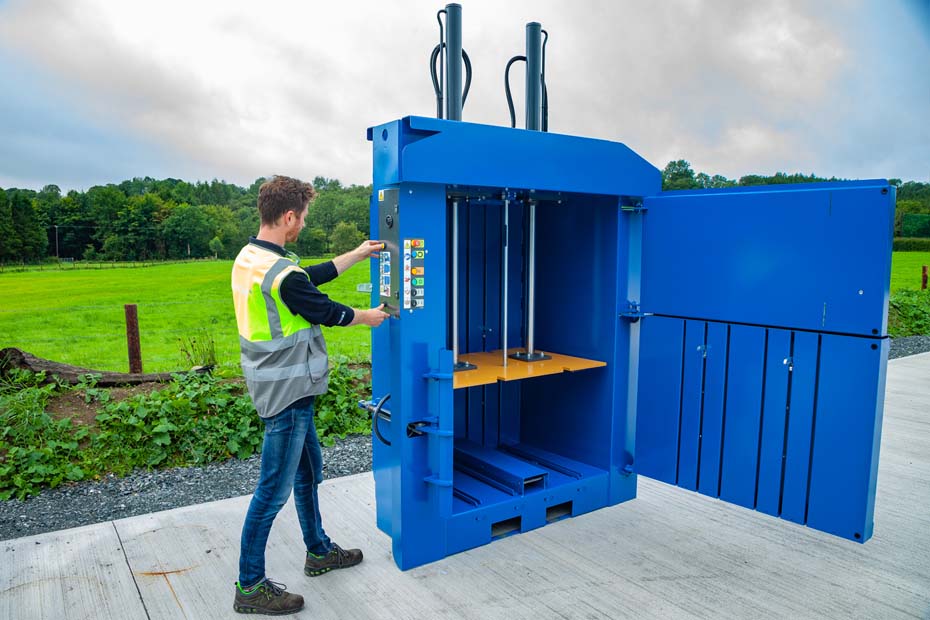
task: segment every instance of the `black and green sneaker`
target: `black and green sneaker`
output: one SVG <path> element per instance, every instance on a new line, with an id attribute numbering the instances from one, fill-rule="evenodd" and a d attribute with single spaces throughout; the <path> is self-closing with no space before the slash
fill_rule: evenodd
<path id="1" fill-rule="evenodd" d="M 305 564 L 305 574 L 312 577 L 321 575 L 334 569 L 338 569 L 347 568 L 359 564 L 363 558 L 363 552 L 359 549 L 353 549 L 345 550 L 335 543 L 329 553 L 324 556 L 319 556 L 307 551 L 307 556 Z"/>
<path id="2" fill-rule="evenodd" d="M 286 592 L 286 586 L 266 579 L 249 590 L 244 590 L 237 581 L 234 603 L 234 610 L 239 613 L 246 613 L 270 615 L 283 615 L 295 613 L 304 607 L 304 601 L 303 596 Z"/>

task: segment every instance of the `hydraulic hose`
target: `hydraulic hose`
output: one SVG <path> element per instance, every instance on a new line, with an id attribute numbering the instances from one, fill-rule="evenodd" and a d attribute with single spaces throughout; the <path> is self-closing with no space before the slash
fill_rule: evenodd
<path id="1" fill-rule="evenodd" d="M 441 83 L 443 73 L 442 62 L 440 59 L 440 75 L 437 79 L 436 68 L 435 64 L 437 57 L 441 58 L 444 53 L 445 43 L 434 47 L 430 59 L 430 74 L 437 101 L 437 118 L 443 118 L 443 89 Z M 467 52 L 463 48 L 462 55 L 465 67 L 465 81 L 463 91 L 462 106 L 464 107 L 469 92 L 472 79 L 472 66 Z"/>
<path id="2" fill-rule="evenodd" d="M 505 92 L 509 110 L 511 122 L 511 127 L 515 129 L 516 123 L 515 112 L 509 81 L 509 71 L 512 64 L 518 61 L 526 61 L 526 56 L 519 55 L 511 58 L 506 65 L 504 78 L 505 86 Z"/>
<path id="3" fill-rule="evenodd" d="M 542 59 L 541 80 L 542 90 L 541 113 L 541 128 L 543 132 L 548 132 L 548 100 L 547 89 L 545 79 L 546 53 L 546 45 L 548 41 L 548 32 L 545 30 L 541 30 L 544 37 L 542 48 Z"/>

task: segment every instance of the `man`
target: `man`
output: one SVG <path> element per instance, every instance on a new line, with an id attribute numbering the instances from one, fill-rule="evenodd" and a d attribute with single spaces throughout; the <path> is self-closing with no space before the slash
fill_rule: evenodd
<path id="1" fill-rule="evenodd" d="M 322 480 L 322 457 L 314 421 L 314 397 L 326 391 L 329 370 L 326 346 L 320 326 L 380 325 L 387 316 L 380 308 L 354 309 L 332 301 L 316 288 L 365 258 L 376 255 L 382 244 L 372 240 L 328 262 L 301 269 L 295 256 L 284 249 L 285 242 L 295 242 L 303 226 L 309 203 L 316 195 L 310 184 L 278 175 L 260 186 L 258 200 L 261 222 L 259 233 L 240 251 L 232 270 L 232 289 L 240 339 L 242 369 L 251 398 L 265 425 L 260 478 L 246 515 L 241 538 L 239 578 L 235 589 L 234 610 L 243 613 L 287 614 L 300 610 L 304 604 L 302 596 L 286 592 L 284 586 L 266 579 L 264 551 L 273 520 L 293 490 L 306 550 L 305 573 L 313 577 L 334 569 L 350 567 L 362 561 L 362 552 L 357 549 L 344 550 L 329 539 L 322 528 L 316 488 Z"/>

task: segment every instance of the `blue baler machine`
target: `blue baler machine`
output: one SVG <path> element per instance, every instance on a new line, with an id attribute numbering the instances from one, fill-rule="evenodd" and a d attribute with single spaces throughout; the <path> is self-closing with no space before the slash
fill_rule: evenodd
<path id="1" fill-rule="evenodd" d="M 438 57 L 437 118 L 407 117 L 368 129 L 373 149 L 372 235 L 386 243 L 372 270 L 372 303 L 385 303 L 392 316 L 372 337 L 373 455 L 378 527 L 392 538 L 396 565 L 408 569 L 490 541 L 634 498 L 639 474 L 862 543 L 871 537 L 888 347 L 887 320 L 895 189 L 884 180 L 662 192 L 660 171 L 621 143 L 548 133 L 541 25 L 527 24 L 525 58 L 527 70 L 527 129 L 462 123 L 462 68 L 461 21 L 461 7 L 450 3 L 433 60 Z"/>

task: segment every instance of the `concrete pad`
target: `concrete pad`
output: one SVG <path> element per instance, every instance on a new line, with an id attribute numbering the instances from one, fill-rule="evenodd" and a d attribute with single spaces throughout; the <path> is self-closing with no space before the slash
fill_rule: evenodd
<path id="1" fill-rule="evenodd" d="M 267 552 L 267 575 L 306 597 L 308 607 L 294 618 L 474 619 L 531 620 L 563 618 L 930 618 L 930 354 L 890 361 L 873 539 L 862 545 L 641 477 L 638 499 L 518 535 L 405 572 L 397 570 L 390 553 L 390 540 L 376 529 L 373 481 L 370 473 L 324 482 L 319 494 L 327 533 L 343 546 L 362 546 L 367 557 L 361 566 L 311 579 L 302 574 L 303 547 L 293 503 L 289 503 L 275 522 Z M 240 617 L 232 611 L 241 525 L 250 497 L 242 497 L 6 542 L 0 574 L 0 618 L 182 618 L 199 619 Z"/>

